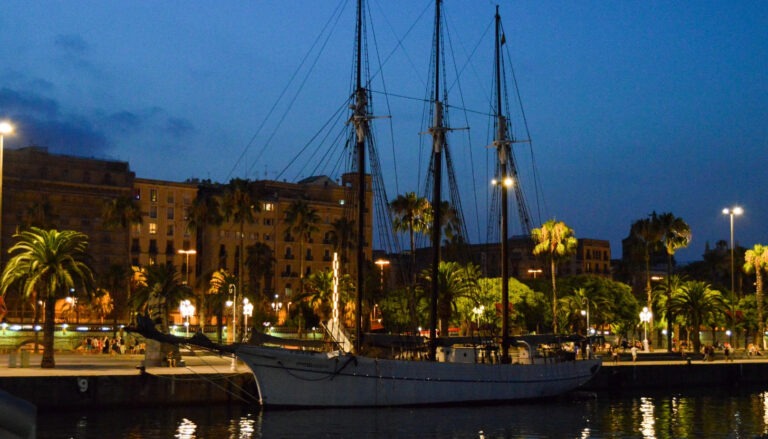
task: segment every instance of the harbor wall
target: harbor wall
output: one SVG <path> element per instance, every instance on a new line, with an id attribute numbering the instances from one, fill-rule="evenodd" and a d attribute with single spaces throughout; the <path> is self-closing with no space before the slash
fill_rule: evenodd
<path id="1" fill-rule="evenodd" d="M 601 392 L 617 392 L 623 390 L 661 389 L 679 389 L 703 387 L 729 387 L 733 388 L 757 385 L 768 385 L 768 362 L 758 361 L 746 362 L 720 362 L 714 363 L 699 361 L 683 362 L 671 364 L 645 364 L 640 362 L 629 365 L 614 366 L 604 365 L 599 372 L 583 389 Z"/>
<path id="2" fill-rule="evenodd" d="M 258 394 L 252 373 L 220 374 L 179 374 L 157 375 L 137 371 L 137 375 L 109 375 L 0 377 L 0 388 L 13 395 L 35 404 L 39 410 L 123 407 L 141 407 L 195 405 L 223 403 L 258 403 Z"/>

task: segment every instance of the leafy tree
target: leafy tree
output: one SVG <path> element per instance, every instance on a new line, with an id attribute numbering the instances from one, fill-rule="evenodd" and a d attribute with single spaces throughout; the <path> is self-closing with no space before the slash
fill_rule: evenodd
<path id="1" fill-rule="evenodd" d="M 98 288 L 90 300 L 90 307 L 93 313 L 97 315 L 101 323 L 103 324 L 104 320 L 114 309 L 114 301 L 108 290 Z"/>
<path id="2" fill-rule="evenodd" d="M 305 287 L 305 292 L 301 295 L 296 297 L 297 301 L 304 300 L 308 301 L 311 306 L 313 311 L 318 317 L 321 322 L 325 322 L 331 319 L 333 306 L 333 272 L 328 269 L 312 273 L 308 278 Z M 346 274 L 341 276 L 338 287 L 339 299 L 338 305 L 339 316 L 341 319 L 344 310 L 349 304 L 354 289 L 352 280 L 350 276 Z M 354 325 L 354 318 L 352 322 Z"/>
<path id="3" fill-rule="evenodd" d="M 533 255 L 545 255 L 549 259 L 552 287 L 552 300 L 553 332 L 558 333 L 557 318 L 557 305 L 556 268 L 558 260 L 569 256 L 575 252 L 577 244 L 577 239 L 573 236 L 575 232 L 562 221 L 557 221 L 553 219 L 544 223 L 541 228 L 536 228 L 531 231 L 533 240 L 535 244 L 533 251 Z"/>
<path id="4" fill-rule="evenodd" d="M 746 273 L 754 273 L 756 277 L 756 298 L 758 329 L 758 334 L 761 335 L 763 347 L 765 350 L 765 337 L 763 335 L 765 331 L 765 320 L 763 316 L 763 306 L 764 302 L 763 293 L 763 284 L 762 273 L 768 266 L 768 246 L 764 246 L 760 244 L 755 244 L 753 248 L 745 252 L 745 262 L 743 268 Z"/>
<path id="5" fill-rule="evenodd" d="M 10 286 L 16 284 L 20 285 L 24 296 L 28 297 L 34 294 L 45 302 L 45 318 L 43 328 L 43 344 L 44 350 L 41 362 L 41 368 L 55 368 L 54 349 L 54 324 L 56 300 L 66 297 L 72 287 L 86 291 L 92 291 L 94 282 L 93 273 L 86 261 L 87 236 L 79 232 L 69 230 L 59 231 L 54 229 L 46 230 L 32 227 L 13 236 L 18 240 L 9 250 L 11 257 L 4 269 L 0 281 L 0 291 L 4 294 Z"/>
<path id="6" fill-rule="evenodd" d="M 694 352 L 700 352 L 701 344 L 699 333 L 701 326 L 716 318 L 716 315 L 725 311 L 726 305 L 720 292 L 716 290 L 711 289 L 710 285 L 701 281 L 687 281 L 672 298 L 668 307 L 672 313 L 679 315 L 684 319 L 689 329 L 689 334 L 693 335 L 693 344 Z"/>
<path id="7" fill-rule="evenodd" d="M 239 243 L 237 256 L 236 273 L 238 280 L 238 290 L 241 294 L 245 291 L 243 281 L 245 276 L 244 229 L 245 222 L 251 224 L 255 221 L 254 212 L 260 212 L 261 208 L 258 198 L 258 194 L 253 183 L 249 180 L 236 178 L 231 180 L 225 189 L 223 198 L 221 204 L 221 208 L 224 217 L 227 221 L 231 221 L 239 225 Z"/>
<path id="8" fill-rule="evenodd" d="M 331 224 L 332 228 L 330 240 L 334 250 L 340 254 L 342 264 L 348 263 L 349 258 L 348 251 L 355 248 L 356 244 L 356 239 L 354 235 L 355 227 L 355 223 L 356 222 L 344 217 L 336 218 Z"/>

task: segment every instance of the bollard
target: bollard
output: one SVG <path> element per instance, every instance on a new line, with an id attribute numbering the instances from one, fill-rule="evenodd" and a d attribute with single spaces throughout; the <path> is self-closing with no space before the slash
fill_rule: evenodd
<path id="1" fill-rule="evenodd" d="M 25 350 L 21 350 L 21 366 L 22 368 L 29 367 L 30 361 L 30 355 L 29 351 Z"/>

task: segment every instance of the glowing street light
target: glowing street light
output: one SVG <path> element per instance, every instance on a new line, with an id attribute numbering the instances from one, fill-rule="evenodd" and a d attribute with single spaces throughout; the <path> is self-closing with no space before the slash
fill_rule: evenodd
<path id="1" fill-rule="evenodd" d="M 591 331 L 590 325 L 589 300 L 589 299 L 585 297 L 584 299 L 586 302 L 586 310 L 581 310 L 581 315 L 586 317 L 586 327 L 587 325 L 586 335 L 589 336 Z"/>
<path id="2" fill-rule="evenodd" d="M 647 352 L 649 351 L 649 346 L 647 338 L 647 326 L 648 322 L 652 320 L 652 313 L 647 307 L 643 307 L 643 310 L 639 314 L 640 319 L 644 324 L 644 338 L 643 343 L 644 351 Z"/>
<path id="3" fill-rule="evenodd" d="M 194 315 L 195 308 L 189 300 L 183 300 L 180 304 L 179 308 L 182 318 L 185 319 L 184 324 L 186 328 L 186 336 L 189 337 L 190 316 Z"/>
<path id="4" fill-rule="evenodd" d="M 472 312 L 476 315 L 478 331 L 480 330 L 480 320 L 485 310 L 484 305 L 480 305 L 479 307 L 474 307 Z"/>
<path id="5" fill-rule="evenodd" d="M 380 267 L 380 286 L 382 293 L 384 290 L 384 268 L 390 264 L 390 260 L 381 259 L 377 259 L 374 263 Z"/>
<path id="6" fill-rule="evenodd" d="M 245 339 L 247 335 L 248 329 L 248 317 L 251 317 L 253 313 L 253 305 L 248 298 L 244 298 L 243 301 L 244 329 L 245 327 L 243 337 Z"/>
<path id="7" fill-rule="evenodd" d="M 734 217 L 743 214 L 743 209 L 737 205 L 731 208 L 723 208 L 722 213 L 730 216 L 730 240 L 731 262 L 731 318 L 732 322 L 735 321 L 735 312 L 734 308 L 735 304 L 735 289 L 734 246 Z"/>

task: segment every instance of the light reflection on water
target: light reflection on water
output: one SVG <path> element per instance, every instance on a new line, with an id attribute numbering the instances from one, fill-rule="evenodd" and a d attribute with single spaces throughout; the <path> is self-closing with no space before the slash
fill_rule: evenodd
<path id="1" fill-rule="evenodd" d="M 747 438 L 759 437 L 768 431 L 768 392 L 726 392 L 719 390 L 705 390 L 693 393 L 673 394 L 658 392 L 619 396 L 601 396 L 579 400 L 571 399 L 483 407 L 437 408 L 286 410 L 262 411 L 253 406 L 186 407 L 167 409 L 125 409 L 94 412 L 40 413 L 38 425 L 38 438 L 174 438 L 185 439 L 208 438 L 242 439 L 355 438 L 449 438 L 453 439 L 538 438 L 664 438 L 668 437 Z"/>

